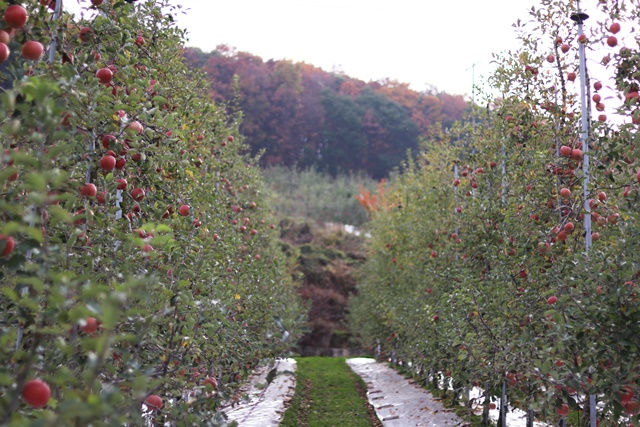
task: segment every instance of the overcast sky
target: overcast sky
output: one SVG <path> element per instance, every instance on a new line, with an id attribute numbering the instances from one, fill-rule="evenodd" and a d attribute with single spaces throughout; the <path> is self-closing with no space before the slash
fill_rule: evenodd
<path id="1" fill-rule="evenodd" d="M 491 71 L 491 53 L 512 49 L 518 46 L 512 25 L 517 19 L 528 20 L 527 12 L 538 0 L 272 0 L 173 0 L 173 4 L 183 5 L 187 13 L 177 16 L 180 27 L 189 30 L 188 46 L 198 47 L 207 52 L 213 50 L 217 44 L 225 44 L 259 56 L 265 59 L 287 59 L 309 63 L 329 71 L 336 70 L 366 81 L 387 78 L 409 83 L 414 90 L 424 90 L 432 86 L 440 90 L 458 94 L 470 94 L 472 85 L 472 66 L 476 63 L 475 74 L 476 82 Z M 89 0 L 67 0 L 67 9 L 78 9 L 77 2 L 87 5 Z"/>

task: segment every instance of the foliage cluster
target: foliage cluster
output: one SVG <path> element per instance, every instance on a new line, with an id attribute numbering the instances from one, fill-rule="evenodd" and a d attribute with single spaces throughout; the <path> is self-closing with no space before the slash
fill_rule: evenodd
<path id="1" fill-rule="evenodd" d="M 0 160 L 0 424 L 9 426 L 48 425 L 225 425 L 221 405 L 233 397 L 239 382 L 262 360 L 275 357 L 287 349 L 287 338 L 297 341 L 300 303 L 284 268 L 256 159 L 247 156 L 238 129 L 238 119 L 211 102 L 201 74 L 188 70 L 181 57 L 184 32 L 174 26 L 172 15 L 179 12 L 165 2 L 93 1 L 82 21 L 55 10 L 56 2 L 30 0 L 20 2 L 29 13 L 27 25 L 10 31 L 9 48 L 16 53 L 30 39 L 44 44 L 47 60 L 27 60 L 13 53 L 3 66 L 0 130 L 3 151 Z M 51 388 L 42 405 L 31 403 L 24 385 L 38 377 Z M 163 405 L 145 414 L 145 400 Z M 0 1 L 2 13 L 13 2 Z"/>
<path id="2" fill-rule="evenodd" d="M 546 1 L 532 10 L 529 22 L 515 24 L 521 30 L 522 48 L 495 57 L 499 67 L 491 82 L 502 98 L 487 100 L 488 109 L 475 111 L 473 119 L 431 138 L 416 162 L 408 161 L 405 170 L 386 194 L 388 206 L 374 214 L 369 251 L 352 311 L 352 325 L 372 347 L 379 340 L 386 356 L 407 362 L 422 375 L 442 373 L 459 392 L 473 384 L 482 386 L 488 395 L 499 396 L 505 384 L 510 404 L 553 422 L 572 410 L 582 411 L 580 425 L 589 425 L 589 396 L 597 396 L 599 426 L 640 425 L 640 350 L 638 293 L 640 228 L 638 157 L 640 153 L 639 65 L 638 34 L 630 31 L 640 13 L 638 4 L 604 1 L 587 3 L 593 17 L 585 25 L 587 35 L 582 37 L 568 17 L 577 12 L 575 1 Z M 603 84 L 578 71 L 578 51 L 586 46 L 588 70 L 600 64 Z M 580 114 L 581 78 L 586 90 L 586 114 Z M 589 126 L 584 140 L 582 130 L 583 117 Z M 605 54 L 601 60 L 591 56 Z"/>

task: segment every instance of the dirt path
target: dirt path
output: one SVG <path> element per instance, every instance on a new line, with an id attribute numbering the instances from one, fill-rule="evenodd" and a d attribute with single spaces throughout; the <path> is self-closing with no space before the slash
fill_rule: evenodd
<path id="1" fill-rule="evenodd" d="M 384 427 L 411 427 L 415 426 L 430 427 L 460 426 L 466 424 L 461 420 L 455 414 L 444 408 L 440 402 L 434 400 L 432 395 L 403 377 L 385 364 L 376 362 L 374 359 L 364 358 L 347 359 L 347 363 L 353 371 L 360 375 L 367 384 L 368 388 L 368 397 Z"/>

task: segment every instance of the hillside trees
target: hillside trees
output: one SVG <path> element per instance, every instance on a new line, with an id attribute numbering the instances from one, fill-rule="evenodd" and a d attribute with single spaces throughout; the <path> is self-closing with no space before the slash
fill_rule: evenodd
<path id="1" fill-rule="evenodd" d="M 386 176 L 404 157 L 408 148 L 417 148 L 418 137 L 428 135 L 429 127 L 440 120 L 447 125 L 460 118 L 467 105 L 462 96 L 456 96 L 443 93 L 422 93 L 411 90 L 408 85 L 391 80 L 367 83 L 347 76 L 329 73 L 308 64 L 281 60 L 262 61 L 259 57 L 220 45 L 214 52 L 207 54 L 192 48 L 185 50 L 184 55 L 192 65 L 204 69 L 211 77 L 211 94 L 214 99 L 232 99 L 236 93 L 234 76 L 237 76 L 241 108 L 247 114 L 241 129 L 254 153 L 266 148 L 266 153 L 262 158 L 262 165 L 314 166 L 334 174 L 338 171 L 364 171 L 378 179 Z"/>
<path id="2" fill-rule="evenodd" d="M 499 66 L 491 82 L 502 96 L 487 99 L 489 108 L 475 111 L 473 119 L 453 127 L 430 140 L 415 163 L 410 161 L 386 197 L 391 203 L 374 214 L 370 250 L 351 318 L 370 346 L 381 340 L 386 356 L 407 362 L 436 382 L 439 375 L 451 378 L 458 394 L 466 385 L 479 384 L 491 395 L 498 396 L 506 385 L 509 403 L 535 416 L 552 420 L 566 416 L 564 405 L 579 413 L 580 425 L 589 425 L 589 395 L 598 398 L 598 425 L 638 424 L 639 367 L 637 330 L 640 314 L 637 304 L 638 255 L 637 68 L 636 35 L 628 33 L 617 42 L 628 47 L 612 47 L 612 23 L 630 27 L 638 12 L 637 6 L 601 3 L 590 5 L 586 39 L 568 17 L 577 11 L 575 2 L 547 2 L 532 11 L 529 23 L 519 23 L 522 48 L 495 56 Z M 586 75 L 588 148 L 581 141 L 580 79 L 576 78 L 580 42 L 588 45 L 587 56 L 605 55 L 588 62 L 591 77 L 596 73 L 603 83 Z M 586 236 L 592 239 L 592 247 L 585 249 Z"/>
<path id="3" fill-rule="evenodd" d="M 200 75 L 187 69 L 180 57 L 183 32 L 172 24 L 173 9 L 165 2 L 106 2 L 90 8 L 87 20 L 75 21 L 68 14 L 54 12 L 37 1 L 24 1 L 29 17 L 24 29 L 14 31 L 9 46 L 16 53 L 27 40 L 39 41 L 47 50 L 43 60 L 25 60 L 14 54 L 8 61 L 2 76 L 5 91 L 0 95 L 2 146 L 0 181 L 1 286 L 0 309 L 0 418 L 2 425 L 139 425 L 145 423 L 180 425 L 223 425 L 221 407 L 255 365 L 285 351 L 288 339 L 297 339 L 300 306 L 276 248 L 262 181 L 254 158 L 247 156 L 238 131 L 239 121 L 210 101 Z M 31 393 L 35 379 L 47 384 L 51 396 Z"/>

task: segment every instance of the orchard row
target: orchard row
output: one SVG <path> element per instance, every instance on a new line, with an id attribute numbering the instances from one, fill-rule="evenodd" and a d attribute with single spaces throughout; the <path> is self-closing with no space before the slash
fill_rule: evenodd
<path id="1" fill-rule="evenodd" d="M 209 100 L 204 77 L 186 68 L 180 56 L 185 33 L 174 26 L 172 16 L 181 11 L 167 2 L 90 1 L 84 12 L 88 18 L 77 21 L 53 1 L 0 2 L 0 59 L 4 92 L 0 94 L 2 151 L 0 165 L 0 424 L 12 426 L 45 425 L 225 425 L 223 406 L 232 402 L 239 384 L 256 365 L 280 355 L 299 334 L 301 306 L 277 245 L 262 180 L 254 159 L 247 156 L 238 133 L 239 118 Z M 22 56 L 9 54 L 21 49 Z"/>
<path id="2" fill-rule="evenodd" d="M 527 24 L 518 23 L 523 46 L 517 51 L 496 55 L 497 71 L 491 79 L 492 91 L 501 97 L 486 96 L 488 108 L 476 108 L 469 120 L 427 142 L 417 161 L 410 161 L 385 198 L 391 202 L 372 214 L 370 254 L 350 316 L 366 343 L 374 347 L 378 341 L 387 357 L 409 363 L 418 374 L 436 378 L 438 372 L 451 380 L 457 393 L 475 384 L 485 389 L 488 396 L 500 396 L 505 384 L 509 403 L 528 412 L 530 426 L 535 416 L 555 423 L 573 410 L 579 412 L 583 425 L 589 425 L 589 396 L 596 396 L 598 425 L 639 424 L 640 400 L 640 310 L 639 299 L 640 257 L 638 129 L 640 111 L 638 107 L 639 67 L 638 36 L 632 32 L 639 6 L 606 1 L 584 3 L 592 17 L 584 23 L 585 34 L 569 18 L 576 13 L 575 2 L 561 1 L 534 8 Z M 587 55 L 587 72 L 580 76 L 579 55 L 582 46 Z M 583 136 L 582 116 L 588 126 Z M 584 88 L 585 109 L 580 108 Z"/>

